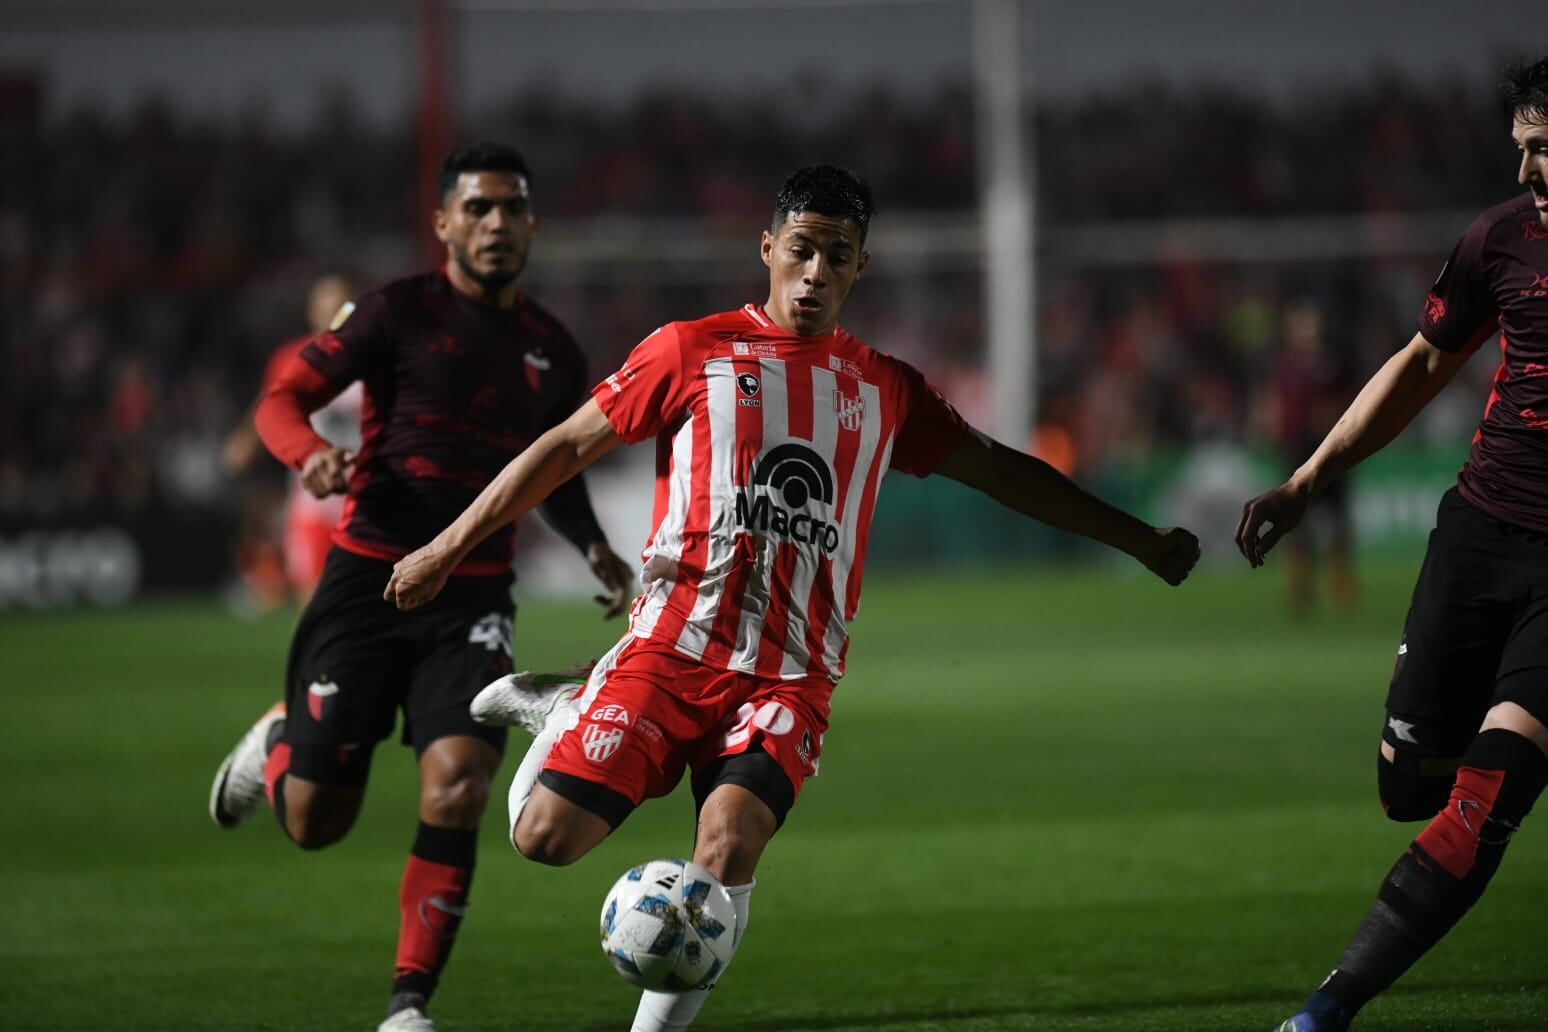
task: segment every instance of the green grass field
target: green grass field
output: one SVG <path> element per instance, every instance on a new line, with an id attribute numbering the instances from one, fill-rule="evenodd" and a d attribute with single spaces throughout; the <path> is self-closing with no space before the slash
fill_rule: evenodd
<path id="1" fill-rule="evenodd" d="M 708 1030 L 1264 1030 L 1286 1015 L 1329 968 L 1415 827 L 1385 823 L 1374 797 L 1374 753 L 1385 686 L 1416 562 L 1370 570 L 1359 615 L 1289 623 L 1276 572 L 1203 575 L 1180 590 L 1106 570 L 872 579 L 817 778 L 764 858 L 745 946 L 696 1027 Z M 290 847 L 267 816 L 231 834 L 216 831 L 204 813 L 209 779 L 225 750 L 277 692 L 291 614 L 243 623 L 209 606 L 161 604 L 113 614 L 0 617 L 0 770 L 5 784 L 0 843 L 0 1029 L 373 1029 L 385 1000 L 396 930 L 396 883 L 415 824 L 410 754 L 391 744 L 380 749 L 366 811 L 349 840 L 316 855 Z M 433 1011 L 445 1031 L 626 1029 L 636 999 L 597 950 L 596 917 L 606 887 L 630 863 L 689 850 L 692 806 L 683 794 L 648 805 L 590 857 L 564 871 L 524 863 L 503 843 L 504 779 L 489 815 L 472 911 Z M 1432 955 L 1364 1013 L 1360 1030 L 1548 1030 L 1548 820 L 1528 821 L 1485 900 Z M 530 603 L 517 620 L 518 661 L 531 666 L 563 664 L 600 650 L 617 633 L 581 605 Z"/>

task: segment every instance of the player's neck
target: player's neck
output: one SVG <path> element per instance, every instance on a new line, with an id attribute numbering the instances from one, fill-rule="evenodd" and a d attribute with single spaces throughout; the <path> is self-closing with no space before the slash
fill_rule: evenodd
<path id="1" fill-rule="evenodd" d="M 520 295 L 519 282 L 514 279 L 495 288 L 490 288 L 469 274 L 455 261 L 449 261 L 443 268 L 443 272 L 456 290 L 466 297 L 481 304 L 504 309 L 514 307 Z"/>

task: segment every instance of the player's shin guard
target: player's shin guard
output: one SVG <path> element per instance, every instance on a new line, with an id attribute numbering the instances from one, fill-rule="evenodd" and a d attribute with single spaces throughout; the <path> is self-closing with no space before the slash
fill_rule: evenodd
<path id="1" fill-rule="evenodd" d="M 1464 757 L 1446 805 L 1414 841 L 1383 882 L 1376 902 L 1360 925 L 1335 971 L 1319 991 L 1338 1000 L 1350 1014 L 1392 983 L 1449 931 L 1481 896 L 1500 863 L 1509 840 L 1548 783 L 1548 758 L 1528 738 L 1507 730 L 1493 728 L 1478 735 Z"/>
<path id="2" fill-rule="evenodd" d="M 688 1028 L 699 1012 L 715 983 L 705 987 L 678 993 L 646 991 L 642 994 L 631 1032 L 682 1032 Z M 736 912 L 736 928 L 734 934 L 732 960 L 742 940 L 748 920 L 751 892 L 757 882 L 753 881 L 746 884 L 726 887 Z M 716 981 L 725 973 L 723 967 Z"/>
<path id="3" fill-rule="evenodd" d="M 400 890 L 401 919 L 393 987 L 395 1003 L 410 995 L 418 995 L 419 1001 L 407 1000 L 403 1005 L 423 1005 L 433 992 L 453 946 L 466 906 L 473 875 L 476 850 L 476 831 L 435 827 L 421 823 L 403 874 Z"/>

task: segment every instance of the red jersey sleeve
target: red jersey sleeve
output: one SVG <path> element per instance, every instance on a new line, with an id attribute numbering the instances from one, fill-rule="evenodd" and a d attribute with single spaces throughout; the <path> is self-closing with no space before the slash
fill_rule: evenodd
<path id="1" fill-rule="evenodd" d="M 314 368 L 300 358 L 298 351 L 286 349 L 266 371 L 264 388 L 254 412 L 254 424 L 263 443 L 278 460 L 299 471 L 313 451 L 330 446 L 328 442 L 316 433 L 310 422 L 310 414 L 325 405 L 340 391 Z"/>
<path id="2" fill-rule="evenodd" d="M 629 445 L 653 437 L 680 420 L 688 409 L 692 375 L 677 324 L 669 324 L 660 328 L 636 346 L 619 370 L 592 389 L 592 395 L 620 438 Z"/>
<path id="3" fill-rule="evenodd" d="M 968 424 L 933 384 L 912 367 L 900 362 L 904 395 L 900 425 L 890 457 L 891 468 L 919 477 L 930 476 L 948 456 L 959 447 L 969 432 Z"/>
<path id="4" fill-rule="evenodd" d="M 1470 227 L 1456 245 L 1426 299 L 1419 320 L 1419 330 L 1426 340 L 1441 350 L 1454 353 L 1474 350 L 1493 334 L 1498 327 L 1499 313 L 1494 297 L 1488 286 L 1484 268 L 1484 249 L 1494 219 L 1481 218 Z"/>

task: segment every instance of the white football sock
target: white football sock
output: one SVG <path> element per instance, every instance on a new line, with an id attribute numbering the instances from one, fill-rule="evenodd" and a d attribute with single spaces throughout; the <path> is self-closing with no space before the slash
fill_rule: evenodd
<path id="1" fill-rule="evenodd" d="M 675 993 L 643 991 L 631 1032 L 684 1032 L 696 1017 L 713 987 L 713 982 L 710 987 Z M 742 885 L 725 887 L 736 912 L 736 926 L 733 938 L 732 958 L 742 941 L 747 924 L 751 892 L 756 884 L 755 880 Z M 724 974 L 724 966 L 715 981 Z"/>
<path id="2" fill-rule="evenodd" d="M 534 737 L 512 781 L 508 796 L 509 834 L 507 841 L 512 841 L 517 823 L 550 752 L 561 735 L 578 724 L 579 711 L 573 699 L 558 706 L 549 717 L 541 733 Z"/>

